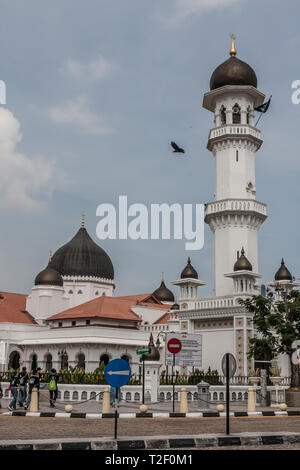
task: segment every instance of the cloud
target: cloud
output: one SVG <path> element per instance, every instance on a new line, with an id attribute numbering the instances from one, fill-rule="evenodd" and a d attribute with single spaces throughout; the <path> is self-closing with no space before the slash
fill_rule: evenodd
<path id="1" fill-rule="evenodd" d="M 49 109 L 49 114 L 52 121 L 61 124 L 71 125 L 80 129 L 82 133 L 92 135 L 102 135 L 111 133 L 112 129 L 106 127 L 103 116 L 93 113 L 90 109 L 90 105 L 87 97 L 82 96 L 72 100 L 66 100 L 61 106 L 54 106 Z"/>
<path id="2" fill-rule="evenodd" d="M 116 66 L 114 62 L 106 59 L 100 54 L 94 59 L 92 59 L 88 64 L 83 64 L 75 60 L 69 58 L 66 63 L 65 68 L 66 72 L 73 77 L 79 80 L 84 80 L 95 81 L 100 80 L 112 73 Z"/>
<path id="3" fill-rule="evenodd" d="M 1 165 L 0 170 L 0 209 L 34 210 L 39 209 L 43 206 L 43 197 L 49 194 L 52 190 L 53 163 L 46 162 L 43 158 L 29 158 L 24 154 L 17 152 L 16 147 L 21 141 L 20 125 L 18 121 L 10 111 L 0 106 L 0 161 Z"/>
<path id="4" fill-rule="evenodd" d="M 175 13 L 172 19 L 176 21 L 180 20 L 189 15 L 194 14 L 201 13 L 210 10 L 232 6 L 237 5 L 243 3 L 248 0 L 176 0 L 175 7 Z"/>

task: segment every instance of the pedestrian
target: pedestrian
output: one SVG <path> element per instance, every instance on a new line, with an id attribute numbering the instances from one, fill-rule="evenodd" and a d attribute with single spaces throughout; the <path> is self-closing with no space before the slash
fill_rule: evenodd
<path id="1" fill-rule="evenodd" d="M 16 407 L 19 389 L 20 383 L 19 373 L 17 369 L 16 371 L 15 369 L 13 377 L 10 383 L 10 387 L 11 393 L 13 397 L 8 407 L 9 410 L 11 411 L 16 410 Z"/>
<path id="2" fill-rule="evenodd" d="M 40 376 L 39 372 L 36 371 L 38 370 L 33 370 L 32 374 L 29 379 L 28 394 L 26 402 L 24 406 L 24 407 L 26 410 L 29 406 L 31 401 L 31 397 L 33 388 L 37 388 L 39 394 L 40 380 Z"/>
<path id="3" fill-rule="evenodd" d="M 51 369 L 51 372 L 49 380 L 49 384 L 50 402 L 50 407 L 55 407 L 55 403 L 57 398 L 58 392 L 58 385 L 57 387 L 58 382 L 58 378 L 55 368 Z"/>
<path id="4" fill-rule="evenodd" d="M 1 383 L 0 381 L 0 401 L 3 397 L 3 393 Z M 2 408 L 1 401 L 0 403 L 0 408 Z"/>
<path id="5" fill-rule="evenodd" d="M 26 402 L 27 394 L 27 386 L 29 378 L 26 368 L 27 367 L 23 367 L 21 372 L 20 375 L 20 387 L 19 394 L 18 403 L 20 407 L 23 407 Z"/>

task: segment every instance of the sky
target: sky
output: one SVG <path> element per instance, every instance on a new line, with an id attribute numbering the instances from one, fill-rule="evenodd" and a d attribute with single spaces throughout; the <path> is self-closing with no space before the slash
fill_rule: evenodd
<path id="1" fill-rule="evenodd" d="M 47 265 L 49 249 L 53 252 L 72 238 L 80 227 L 82 212 L 86 214 L 86 228 L 94 240 L 109 254 L 114 266 L 117 295 L 151 292 L 159 286 L 162 272 L 177 298 L 178 292 L 169 282 L 179 278 L 189 255 L 199 275 L 209 285 L 201 288 L 200 295 L 213 295 L 213 236 L 206 225 L 204 247 L 197 251 L 185 251 L 185 240 L 96 240 L 97 206 L 102 203 L 117 204 L 120 195 L 127 195 L 129 204 L 142 203 L 148 207 L 155 203 L 203 204 L 214 200 L 214 160 L 206 148 L 209 129 L 213 127 L 212 114 L 202 108 L 203 94 L 209 90 L 209 80 L 214 69 L 229 57 L 230 33 L 235 32 L 238 57 L 251 65 L 256 71 L 259 89 L 267 96 L 273 95 L 271 107 L 259 122 L 264 144 L 256 155 L 256 198 L 268 205 L 268 218 L 259 231 L 259 269 L 264 282 L 271 282 L 283 256 L 293 276 L 300 278 L 299 230 L 300 162 L 299 146 L 300 106 L 292 103 L 292 82 L 300 78 L 300 37 L 299 22 L 300 6 L 298 1 L 260 0 L 123 0 L 54 0 L 50 2 L 9 0 L 1 5 L 0 52 L 0 79 L 6 83 L 6 104 L 0 107 L 0 291 L 29 293 L 38 272 Z M 173 157 L 170 145 L 171 139 L 183 146 L 187 152 L 184 157 Z"/>

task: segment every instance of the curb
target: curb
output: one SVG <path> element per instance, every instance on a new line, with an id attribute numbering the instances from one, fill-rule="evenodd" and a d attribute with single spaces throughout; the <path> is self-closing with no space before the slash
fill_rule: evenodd
<path id="1" fill-rule="evenodd" d="M 131 418 L 211 418 L 226 417 L 226 412 L 211 412 L 211 413 L 207 412 L 177 413 L 161 413 L 157 412 L 137 413 L 122 413 L 118 414 L 118 418 L 122 418 L 126 419 Z M 97 419 L 116 418 L 114 413 L 99 414 L 95 413 L 75 413 L 45 412 L 12 411 L 14 412 L 6 412 L 1 414 L 6 415 L 28 417 L 69 418 L 80 418 Z M 294 410 L 290 411 L 273 411 L 251 412 L 231 412 L 230 417 L 249 417 L 260 416 L 264 417 L 281 416 L 300 416 L 300 410 Z"/>
<path id="2" fill-rule="evenodd" d="M 281 434 L 247 435 L 217 436 L 213 435 L 170 438 L 158 437 L 147 437 L 138 439 L 96 440 L 56 442 L 41 441 L 34 443 L 35 442 L 9 441 L 0 443 L 0 451 L 5 450 L 104 450 L 113 451 L 136 450 L 158 450 L 181 449 L 189 449 L 193 450 L 209 448 L 247 446 L 260 446 L 292 444 L 300 444 L 300 434 L 285 433 Z"/>

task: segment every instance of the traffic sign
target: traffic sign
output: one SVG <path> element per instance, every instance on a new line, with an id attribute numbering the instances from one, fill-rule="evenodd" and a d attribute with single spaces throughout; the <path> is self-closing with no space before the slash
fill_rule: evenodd
<path id="1" fill-rule="evenodd" d="M 120 359 L 114 359 L 108 363 L 105 369 L 105 379 L 111 386 L 116 387 L 120 387 L 125 385 L 129 382 L 131 375 L 131 369 L 129 365 L 126 360 Z"/>
<path id="2" fill-rule="evenodd" d="M 136 349 L 136 353 L 139 354 L 149 354 L 150 352 L 150 348 L 145 348 L 143 349 Z"/>
<path id="3" fill-rule="evenodd" d="M 229 357 L 229 378 L 232 378 L 234 375 L 236 371 L 237 366 L 235 357 L 230 353 L 228 353 Z M 225 377 L 226 375 L 226 355 L 225 353 L 222 359 L 222 370 Z"/>
<path id="4" fill-rule="evenodd" d="M 176 354 L 180 352 L 182 348 L 182 344 L 180 340 L 176 338 L 173 338 L 169 340 L 167 344 L 168 351 L 173 354 Z"/>

